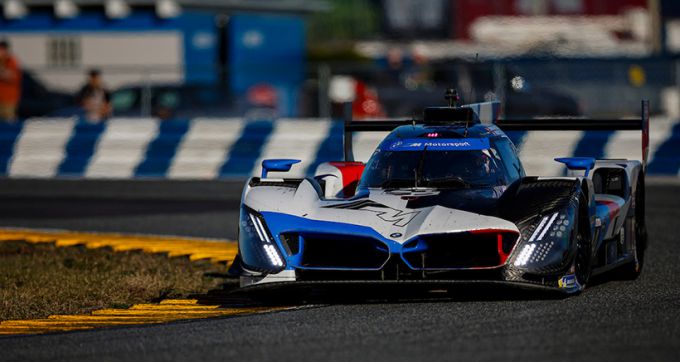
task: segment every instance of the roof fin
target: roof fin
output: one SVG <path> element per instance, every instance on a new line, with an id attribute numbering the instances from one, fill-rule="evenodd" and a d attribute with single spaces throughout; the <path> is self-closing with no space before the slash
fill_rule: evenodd
<path id="1" fill-rule="evenodd" d="M 448 88 L 445 93 L 445 97 L 444 97 L 447 102 L 449 107 L 453 108 L 457 107 L 457 103 L 460 99 L 457 90 L 452 88 Z"/>
<path id="2" fill-rule="evenodd" d="M 448 102 L 450 108 L 455 108 L 457 107 L 457 103 L 460 99 L 457 90 L 452 88 L 448 88 L 445 93 L 445 98 Z M 465 130 L 464 137 L 467 137 L 468 131 L 469 122 L 469 118 L 467 118 L 465 122 Z"/>

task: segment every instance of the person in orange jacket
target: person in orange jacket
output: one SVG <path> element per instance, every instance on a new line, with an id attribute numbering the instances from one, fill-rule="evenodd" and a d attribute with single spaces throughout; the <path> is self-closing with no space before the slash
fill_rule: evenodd
<path id="1" fill-rule="evenodd" d="M 10 50 L 10 43 L 3 38 L 0 42 L 0 120 L 12 122 L 16 119 L 16 113 L 21 94 L 21 79 L 22 75 L 19 63 Z"/>

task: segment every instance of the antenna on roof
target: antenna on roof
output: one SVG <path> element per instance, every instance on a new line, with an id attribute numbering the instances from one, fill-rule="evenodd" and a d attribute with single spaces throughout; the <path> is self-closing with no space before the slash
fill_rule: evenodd
<path id="1" fill-rule="evenodd" d="M 456 89 L 450 88 L 446 90 L 445 94 L 445 98 L 449 104 L 449 107 L 454 108 L 458 107 L 457 106 L 457 102 L 461 99 L 460 98 Z M 464 137 L 467 137 L 469 122 L 470 121 L 469 117 L 466 117 L 465 124 L 465 130 Z"/>
<path id="2" fill-rule="evenodd" d="M 475 71 L 475 69 L 470 69 L 471 67 L 474 68 L 479 65 L 479 53 L 475 53 L 475 56 L 473 64 L 468 66 L 467 69 L 468 79 L 472 79 L 471 73 Z M 467 97 L 465 101 L 469 103 L 469 102 L 473 101 L 473 82 L 471 81 L 469 82 L 468 83 L 468 88 Z"/>
<path id="3" fill-rule="evenodd" d="M 452 88 L 448 88 L 445 93 L 445 97 L 444 97 L 447 102 L 449 107 L 453 108 L 457 107 L 457 103 L 460 99 L 457 90 Z"/>

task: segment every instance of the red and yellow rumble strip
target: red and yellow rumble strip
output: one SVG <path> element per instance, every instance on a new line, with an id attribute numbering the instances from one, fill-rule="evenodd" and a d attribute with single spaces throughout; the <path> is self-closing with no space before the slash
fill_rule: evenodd
<path id="1" fill-rule="evenodd" d="M 164 253 L 171 257 L 178 256 L 187 256 L 192 260 L 208 259 L 213 262 L 220 262 L 231 263 L 237 254 L 237 243 L 226 240 L 168 236 L 135 235 L 108 233 L 99 233 L 41 230 L 0 228 L 0 241 L 25 241 L 33 243 L 54 243 L 58 246 L 66 246 L 83 245 L 88 248 L 94 248 L 109 247 L 116 251 L 140 250 L 151 253 Z"/>
<path id="2" fill-rule="evenodd" d="M 45 319 L 27 320 L 11 320 L 0 322 L 0 335 L 35 334 L 54 332 L 84 330 L 105 327 L 146 324 L 155 324 L 183 320 L 240 315 L 266 312 L 276 310 L 289 309 L 290 307 L 235 307 L 224 308 L 217 305 L 199 305 L 195 299 L 181 300 L 165 300 L 157 304 L 137 304 L 127 309 L 105 309 L 97 310 L 88 315 L 52 315 Z"/>

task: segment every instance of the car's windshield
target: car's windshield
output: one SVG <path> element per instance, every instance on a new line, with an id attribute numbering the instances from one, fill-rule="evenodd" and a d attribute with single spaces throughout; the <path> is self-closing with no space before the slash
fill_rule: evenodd
<path id="1" fill-rule="evenodd" d="M 494 147 L 480 150 L 431 150 L 427 149 L 412 151 L 393 151 L 378 149 L 368 162 L 361 180 L 360 188 L 399 188 L 422 187 L 451 188 L 482 187 L 505 184 L 505 179 L 499 154 Z"/>

